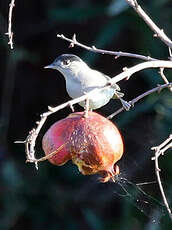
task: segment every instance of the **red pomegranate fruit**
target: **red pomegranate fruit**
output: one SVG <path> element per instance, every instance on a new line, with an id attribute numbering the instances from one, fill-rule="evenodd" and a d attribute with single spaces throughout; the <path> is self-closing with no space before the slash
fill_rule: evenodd
<path id="1" fill-rule="evenodd" d="M 122 155 L 124 150 L 122 138 L 116 126 L 111 122 L 107 119 L 100 115 L 94 112 L 89 111 L 86 117 L 84 116 L 84 112 L 78 112 L 70 114 L 69 116 L 53 124 L 45 134 L 42 141 L 42 146 L 44 151 L 46 155 L 50 154 L 56 150 L 56 154 L 52 156 L 48 159 L 51 163 L 57 165 L 61 165 L 65 164 L 68 160 L 72 160 L 74 164 L 78 166 L 79 171 L 84 175 L 88 175 L 97 173 L 101 174 L 101 181 L 106 182 L 110 179 L 114 180 L 115 175 L 119 174 L 119 170 L 118 166 L 113 165 L 120 159 Z"/>

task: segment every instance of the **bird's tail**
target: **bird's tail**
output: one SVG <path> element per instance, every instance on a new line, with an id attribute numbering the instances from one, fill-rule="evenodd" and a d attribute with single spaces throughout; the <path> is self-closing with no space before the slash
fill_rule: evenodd
<path id="1" fill-rule="evenodd" d="M 118 99 L 124 96 L 124 93 L 118 91 L 120 91 L 120 86 L 119 88 L 118 84 L 114 84 L 112 87 L 114 88 L 116 92 L 114 94 L 112 98 L 113 99 Z"/>
<path id="2" fill-rule="evenodd" d="M 124 96 L 124 93 L 117 91 L 116 92 L 113 96 L 112 99 L 118 99 Z"/>

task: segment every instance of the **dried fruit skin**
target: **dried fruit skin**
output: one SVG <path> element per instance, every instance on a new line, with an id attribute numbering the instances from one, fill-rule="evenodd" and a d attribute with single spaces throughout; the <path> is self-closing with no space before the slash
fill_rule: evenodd
<path id="1" fill-rule="evenodd" d="M 54 156 L 48 160 L 52 163 L 57 165 L 61 165 L 68 161 L 68 160 L 72 159 L 73 163 L 77 165 L 80 172 L 84 175 L 99 173 L 103 174 L 105 172 L 103 182 L 107 181 L 118 172 L 114 172 L 114 165 L 121 157 L 124 151 L 123 146 L 123 142 L 120 134 L 118 130 L 114 124 L 102 116 L 94 112 L 89 112 L 87 117 L 83 117 L 83 112 L 73 113 L 66 118 L 57 122 L 49 128 L 43 139 L 43 148 L 46 155 L 56 150 L 65 143 L 65 146 Z"/>

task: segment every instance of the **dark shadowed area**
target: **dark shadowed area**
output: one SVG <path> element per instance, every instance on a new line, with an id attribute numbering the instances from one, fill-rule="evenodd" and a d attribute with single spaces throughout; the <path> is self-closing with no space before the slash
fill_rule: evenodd
<path id="1" fill-rule="evenodd" d="M 112 119 L 120 129 L 125 142 L 125 152 L 122 158 L 118 163 L 122 178 L 116 183 L 100 183 L 97 176 L 84 176 L 80 174 L 76 166 L 69 162 L 63 166 L 59 167 L 52 165 L 47 161 L 40 163 L 38 172 L 32 164 L 25 164 L 25 152 L 23 144 L 13 144 L 17 140 L 25 140 L 28 133 L 35 125 L 36 121 L 40 119 L 40 114 L 46 111 L 48 106 L 56 106 L 69 100 L 65 87 L 65 81 L 58 71 L 43 69 L 59 55 L 65 53 L 72 53 L 78 55 L 92 67 L 112 77 L 121 72 L 124 67 L 130 67 L 143 61 L 126 57 L 114 58 L 113 56 L 93 53 L 78 47 L 69 48 L 69 43 L 56 37 L 59 33 L 71 38 L 75 32 L 78 41 L 89 46 L 94 45 L 98 48 L 109 50 L 130 52 L 167 60 L 169 55 L 167 47 L 158 39 L 153 37 L 153 33 L 136 13 L 126 4 L 125 0 L 103 1 L 93 0 L 46 0 L 26 1 L 16 0 L 13 11 L 12 28 L 14 35 L 14 49 L 10 50 L 6 33 L 8 29 L 8 13 L 10 0 L 1 0 L 0 5 L 0 63 L 0 90 L 1 94 L 0 111 L 0 229 L 5 230 L 48 230 L 134 230 L 168 230 L 172 229 L 172 225 L 165 209 L 162 204 L 162 200 L 157 183 L 137 186 L 136 183 L 155 182 L 154 162 L 150 160 L 153 155 L 152 146 L 158 145 L 170 135 L 172 124 L 172 98 L 169 90 L 165 89 L 160 93 L 152 94 L 139 102 L 128 112 L 122 112 Z M 139 72 L 131 77 L 128 81 L 124 80 L 119 83 L 121 89 L 125 94 L 124 98 L 128 101 L 163 82 L 157 70 L 152 69 Z M 172 5 L 171 0 L 138 1 L 145 10 L 160 27 L 172 38 Z M 162 179 L 169 203 L 172 207 L 172 187 L 171 183 L 172 173 L 171 161 L 172 157 L 169 152 L 160 161 Z M 65 108 L 49 117 L 40 134 L 36 148 L 38 157 L 44 155 L 41 146 L 41 138 L 49 127 L 56 121 L 65 117 L 71 112 L 70 108 Z M 122 106 L 118 101 L 113 101 L 96 111 L 104 116 L 108 116 Z M 167 78 L 172 81 L 172 72 L 168 69 L 165 73 Z M 82 111 L 81 106 L 75 105 L 75 111 Z"/>

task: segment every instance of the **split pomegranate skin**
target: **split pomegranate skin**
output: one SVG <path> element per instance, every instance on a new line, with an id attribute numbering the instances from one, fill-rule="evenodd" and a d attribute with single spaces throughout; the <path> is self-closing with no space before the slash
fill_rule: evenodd
<path id="1" fill-rule="evenodd" d="M 124 151 L 123 142 L 121 135 L 116 126 L 110 121 L 104 117 L 94 112 L 89 111 L 86 117 L 83 112 L 78 112 L 70 114 L 69 116 L 53 124 L 45 134 L 42 141 L 42 146 L 44 151 L 46 155 L 50 154 L 55 151 L 56 151 L 55 155 L 54 155 L 48 159 L 51 163 L 57 165 L 61 165 L 65 164 L 68 160 L 72 160 L 74 164 L 76 164 L 80 172 L 84 175 L 89 175 L 99 173 L 101 176 L 101 181 L 106 183 L 109 179 L 113 179 L 115 175 L 119 174 L 119 170 L 118 166 L 114 166 L 116 162 L 120 159 Z"/>

